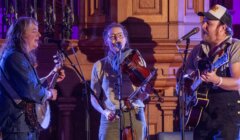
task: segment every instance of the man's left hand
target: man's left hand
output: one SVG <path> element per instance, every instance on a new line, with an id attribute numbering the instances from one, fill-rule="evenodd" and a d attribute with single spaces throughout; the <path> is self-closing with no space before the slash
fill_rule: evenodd
<path id="1" fill-rule="evenodd" d="M 64 69 L 62 69 L 59 71 L 59 75 L 57 79 L 57 82 L 60 82 L 65 79 L 65 75 L 66 77 Z"/>

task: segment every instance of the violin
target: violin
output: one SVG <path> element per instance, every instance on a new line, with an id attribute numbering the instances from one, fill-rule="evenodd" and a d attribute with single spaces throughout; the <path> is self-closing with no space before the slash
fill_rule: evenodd
<path id="1" fill-rule="evenodd" d="M 124 58 L 120 65 L 121 65 L 121 68 L 122 72 L 128 75 L 131 81 L 137 88 L 134 92 L 129 95 L 128 98 L 124 99 L 124 103 L 126 107 L 125 110 L 131 110 L 133 107 L 130 101 L 140 92 L 141 92 L 143 86 L 146 86 L 146 88 L 151 88 L 146 90 L 151 91 L 152 91 L 158 96 L 160 101 L 162 101 L 164 100 L 160 97 L 159 96 L 157 90 L 154 89 L 149 82 L 151 81 L 156 74 L 157 70 L 150 71 L 146 66 L 145 61 L 143 60 L 141 55 L 139 51 L 135 50 L 130 50 L 130 49 L 126 51 L 132 51 L 129 53 L 130 52 L 125 53 L 129 55 L 125 56 L 124 57 Z M 123 128 L 122 136 L 123 140 L 131 140 L 136 139 L 136 135 L 133 130 L 131 126 L 130 126 Z"/>
<path id="2" fill-rule="evenodd" d="M 132 83 L 136 86 L 140 86 L 145 79 L 149 76 L 150 72 L 150 70 L 145 66 L 145 62 L 142 58 L 142 57 L 139 52 L 140 51 L 135 50 L 131 50 L 133 51 L 127 56 L 125 58 L 121 64 L 122 71 L 128 75 Z"/>
<path id="3" fill-rule="evenodd" d="M 163 98 L 159 96 L 158 91 L 159 90 L 154 89 L 150 83 L 151 80 L 153 79 L 157 72 L 157 69 L 151 71 L 147 68 L 144 60 L 143 60 L 141 55 L 139 51 L 134 49 L 131 53 L 127 53 L 130 54 L 124 58 L 121 64 L 121 66 L 122 72 L 128 75 L 132 83 L 137 87 L 138 87 L 128 98 L 128 100 L 130 100 L 134 98 L 142 89 L 143 88 L 141 87 L 146 85 L 147 89 L 148 87 L 147 91 L 153 91 L 154 94 L 158 97 L 160 102 L 163 102 Z M 128 105 L 128 104 L 130 105 L 129 103 L 125 103 Z"/>

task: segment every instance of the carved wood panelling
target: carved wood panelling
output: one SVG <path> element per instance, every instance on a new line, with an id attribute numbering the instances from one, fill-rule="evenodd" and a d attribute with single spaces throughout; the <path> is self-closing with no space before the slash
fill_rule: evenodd
<path id="1" fill-rule="evenodd" d="M 168 12 L 168 1 L 166 0 L 129 0 L 127 6 L 127 15 L 125 15 L 125 19 L 128 17 L 133 17 L 137 18 L 142 19 L 146 22 L 150 22 L 148 23 L 154 22 L 152 23 L 156 22 L 159 23 L 164 22 L 162 23 L 167 22 Z M 121 17 L 123 18 L 119 20 L 123 20 L 124 17 Z M 121 4 L 120 6 L 122 6 Z M 121 14 L 120 12 L 119 14 Z"/>
<path id="2" fill-rule="evenodd" d="M 170 132 L 176 130 L 174 123 L 176 120 L 176 114 L 173 113 L 176 110 L 178 97 L 175 95 L 176 73 L 182 62 L 182 56 L 176 48 L 175 41 L 193 28 L 200 25 L 200 20 L 196 13 L 200 11 L 206 11 L 209 7 L 209 0 L 85 0 L 79 1 L 75 0 L 75 2 L 78 13 L 80 31 L 83 36 L 80 41 L 76 40 L 72 40 L 72 46 L 66 47 L 67 54 L 79 71 L 81 70 L 86 80 L 90 81 L 92 67 L 93 63 L 104 56 L 104 51 L 102 47 L 102 41 L 101 37 L 103 28 L 109 21 L 115 21 L 125 25 L 129 33 L 131 47 L 139 49 L 148 64 L 148 68 L 158 68 L 157 75 L 153 82 L 154 88 L 159 89 L 164 99 L 164 103 L 160 103 L 151 93 L 152 100 L 146 104 L 145 113 L 147 120 L 149 119 L 149 134 L 154 135 L 160 132 Z M 66 73 L 66 78 L 62 83 L 57 86 L 60 92 L 58 100 L 53 111 L 55 117 L 51 127 L 46 131 L 49 131 L 49 135 L 44 132 L 47 135 L 41 138 L 46 140 L 55 139 L 86 139 L 85 130 L 86 95 L 83 94 L 83 87 L 81 81 L 69 62 L 65 61 L 64 66 Z M 54 65 L 51 57 L 57 50 L 57 46 L 41 46 L 39 50 L 39 55 L 38 59 L 39 63 L 38 71 L 41 77 L 46 75 Z M 91 126 L 91 135 L 92 139 L 97 139 L 99 123 L 99 113 L 90 108 Z M 63 11 L 62 2 L 68 0 L 55 0 L 57 11 L 61 16 Z M 196 42 L 191 41 L 191 47 L 196 44 L 200 38 L 200 33 L 192 37 Z M 0 39 L 0 47 L 4 40 Z M 76 53 L 76 57 L 72 51 L 72 47 Z M 185 48 L 184 42 L 180 47 Z M 230 0 L 231 6 L 232 8 L 232 0 Z M 77 57 L 79 62 L 75 61 Z M 212 2 L 219 2 L 218 0 Z M 227 3 L 229 1 L 223 0 Z M 62 21 L 59 19 L 59 23 Z"/>
<path id="3" fill-rule="evenodd" d="M 154 88 L 159 89 L 165 101 L 161 103 L 151 94 L 152 100 L 146 104 L 145 113 L 148 120 L 149 118 L 149 134 L 154 135 L 160 132 L 170 132 L 176 130 L 174 124 L 176 117 L 175 112 L 178 98 L 175 94 L 175 78 L 177 70 L 182 62 L 182 55 L 178 53 L 175 44 L 176 39 L 185 34 L 189 30 L 183 30 L 199 24 L 194 18 L 195 11 L 200 9 L 204 0 L 197 0 L 197 3 L 203 2 L 197 6 L 194 0 L 107 0 L 84 0 L 79 2 L 79 15 L 80 31 L 85 35 L 80 41 L 76 40 L 71 40 L 73 45 L 65 48 L 69 57 L 73 62 L 77 69 L 82 71 L 84 78 L 88 81 L 90 80 L 92 67 L 93 63 L 104 56 L 103 43 L 101 38 L 103 27 L 110 21 L 115 21 L 124 24 L 129 32 L 131 47 L 139 49 L 146 61 L 150 69 L 157 68 L 157 75 L 153 83 Z M 85 134 L 85 123 L 86 97 L 82 92 L 83 87 L 81 81 L 69 62 L 65 61 L 64 66 L 66 73 L 66 78 L 58 87 L 60 93 L 55 112 L 59 122 L 52 128 L 58 128 L 57 133 L 59 139 L 72 139 L 76 140 L 81 139 L 86 139 Z M 54 64 L 50 63 L 51 55 L 56 51 L 56 46 L 41 46 L 39 50 L 39 71 L 40 75 L 44 75 L 49 72 Z M 99 123 L 99 113 L 90 108 L 91 126 L 91 131 L 92 139 L 97 139 Z M 76 53 L 76 57 L 72 51 L 72 47 Z M 185 47 L 185 44 L 181 44 L 180 47 Z M 186 7 L 187 2 L 191 2 Z M 79 62 L 75 61 L 77 57 Z M 48 139 L 48 136 L 42 139 Z M 182 34 L 178 33 L 182 30 Z"/>
<path id="4" fill-rule="evenodd" d="M 146 14 L 154 15 L 158 14 L 161 15 L 162 13 L 162 4 L 160 0 L 133 0 L 133 14 L 136 15 L 141 15 L 145 14 L 148 15 Z"/>
<path id="5" fill-rule="evenodd" d="M 194 0 L 186 0 L 186 15 L 190 13 L 193 13 L 194 11 Z"/>
<path id="6" fill-rule="evenodd" d="M 161 109 L 158 103 L 156 102 L 151 102 L 147 104 L 145 109 L 145 113 L 146 119 L 149 123 L 149 134 L 152 135 L 153 135 L 159 132 L 162 132 L 163 129 L 162 124 L 163 120 L 162 115 L 163 115 L 161 110 L 159 109 Z"/>
<path id="7" fill-rule="evenodd" d="M 109 7 L 110 6 L 106 3 L 104 3 L 104 0 L 86 0 L 84 1 L 85 3 L 85 12 L 84 10 L 85 14 L 85 18 L 84 20 L 86 24 L 90 24 L 91 23 L 96 24 L 103 23 L 107 20 L 105 20 L 107 12 L 107 10 Z M 104 5 L 105 4 L 107 5 Z"/>

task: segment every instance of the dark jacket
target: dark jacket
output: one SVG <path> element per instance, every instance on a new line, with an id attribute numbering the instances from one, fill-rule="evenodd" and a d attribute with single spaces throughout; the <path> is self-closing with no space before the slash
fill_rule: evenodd
<path id="1" fill-rule="evenodd" d="M 27 58 L 24 54 L 18 51 L 14 50 L 10 50 L 6 52 L 5 52 L 0 62 L 0 65 L 6 78 L 8 79 L 9 83 L 18 94 L 22 100 L 29 101 L 27 102 L 41 103 L 45 95 L 46 95 L 47 89 L 43 87 L 40 81 L 34 68 L 30 63 Z M 3 133 L 4 132 L 24 132 L 31 131 L 31 129 L 28 125 L 25 120 L 25 116 L 24 111 L 15 104 L 9 96 L 8 92 L 8 89 L 4 89 L 3 85 L 0 85 L 0 121 L 1 125 L 4 124 L 4 128 L 2 128 Z"/>

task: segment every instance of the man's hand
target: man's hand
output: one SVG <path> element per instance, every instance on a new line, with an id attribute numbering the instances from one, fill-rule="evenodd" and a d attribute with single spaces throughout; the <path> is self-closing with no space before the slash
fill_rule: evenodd
<path id="1" fill-rule="evenodd" d="M 64 69 L 62 69 L 59 71 L 59 75 L 57 79 L 57 82 L 60 82 L 65 79 L 65 75 L 66 77 Z"/>
<path id="2" fill-rule="evenodd" d="M 49 94 L 47 98 L 49 100 L 56 100 L 57 98 L 57 90 L 55 89 L 49 89 Z"/>
<path id="3" fill-rule="evenodd" d="M 209 82 L 210 82 L 216 85 L 219 84 L 220 80 L 220 77 L 216 75 L 216 71 L 211 71 L 213 72 L 203 72 L 201 75 L 202 82 L 203 81 L 208 83 Z"/>
<path id="4" fill-rule="evenodd" d="M 117 120 L 115 119 L 119 119 L 119 117 L 120 116 L 116 115 L 116 113 L 107 109 L 106 109 L 102 111 L 104 112 L 103 113 L 107 120 L 112 121 Z"/>

